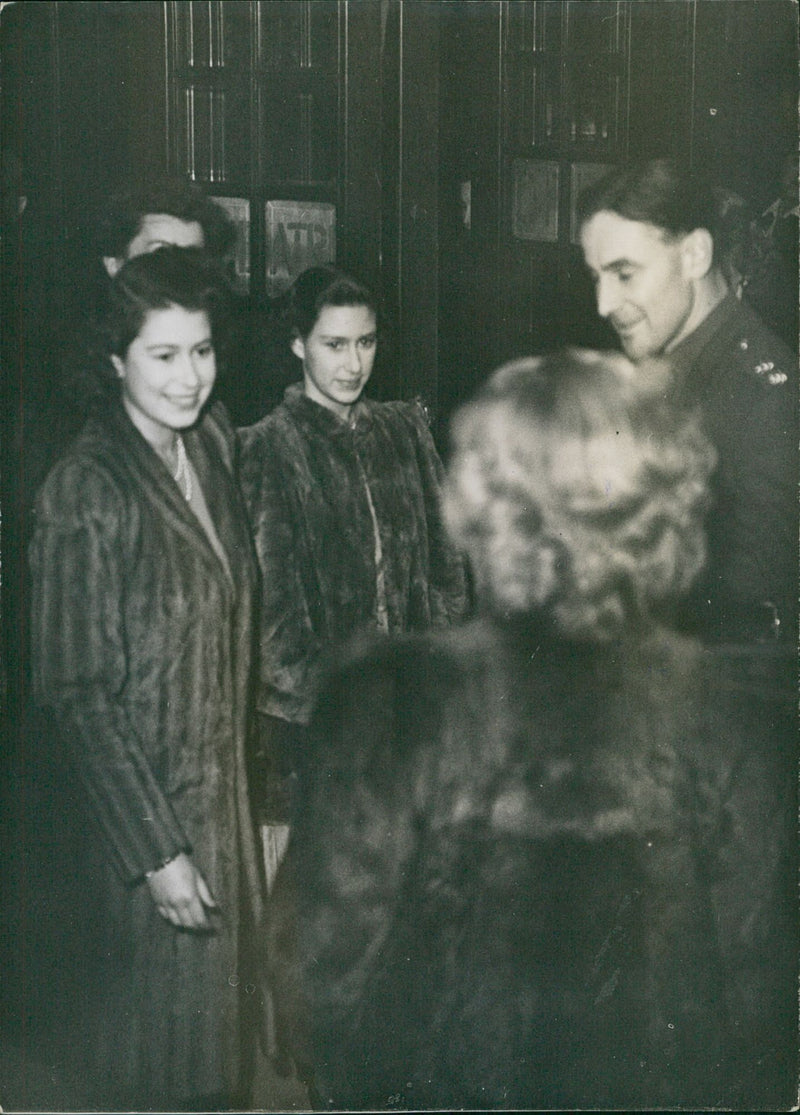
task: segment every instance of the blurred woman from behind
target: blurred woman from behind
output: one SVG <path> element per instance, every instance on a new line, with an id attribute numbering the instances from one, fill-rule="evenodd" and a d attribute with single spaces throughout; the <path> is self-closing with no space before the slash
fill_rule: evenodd
<path id="1" fill-rule="evenodd" d="M 730 863 L 736 852 L 727 791 L 747 742 L 736 752 L 733 728 L 707 709 L 711 694 L 700 646 L 663 628 L 655 617 L 688 586 L 704 560 L 703 521 L 714 454 L 692 416 L 671 414 L 663 402 L 660 368 L 635 370 L 622 356 L 571 352 L 505 365 L 455 418 L 445 508 L 452 531 L 470 557 L 481 613 L 463 628 L 383 644 L 344 662 L 325 684 L 314 720 L 298 815 L 285 868 L 278 875 L 271 933 L 296 1060 L 312 1065 L 321 1104 L 337 1108 L 637 1108 L 725 1106 L 749 1080 L 759 1054 L 727 1073 L 724 1058 L 733 1052 L 730 976 L 718 942 L 712 865 Z M 742 1014 L 743 1051 L 755 1033 Z M 300 962 L 289 965 L 295 932 L 300 940 Z M 295 909 L 291 876 L 304 880 Z"/>

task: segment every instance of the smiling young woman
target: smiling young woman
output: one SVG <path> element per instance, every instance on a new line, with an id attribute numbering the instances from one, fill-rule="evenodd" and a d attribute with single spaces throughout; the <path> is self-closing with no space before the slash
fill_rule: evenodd
<path id="1" fill-rule="evenodd" d="M 241 1103 L 247 1057 L 240 1018 L 255 1002 L 256 970 L 242 950 L 242 927 L 256 925 L 262 904 L 254 833 L 249 823 L 244 745 L 248 713 L 252 619 L 256 574 L 245 511 L 232 471 L 233 432 L 221 407 L 206 407 L 216 374 L 214 343 L 220 295 L 197 251 L 171 247 L 140 255 L 123 266 L 113 280 L 103 331 L 105 346 L 92 416 L 40 490 L 31 556 L 33 579 L 32 640 L 35 686 L 39 704 L 52 711 L 85 793 L 83 865 L 101 907 L 96 971 L 87 964 L 94 1065 L 89 1070 L 94 1102 L 103 1110 L 218 1110 Z"/>

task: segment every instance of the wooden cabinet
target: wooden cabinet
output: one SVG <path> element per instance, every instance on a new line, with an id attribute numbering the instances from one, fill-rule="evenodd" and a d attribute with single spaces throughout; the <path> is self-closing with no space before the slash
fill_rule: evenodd
<path id="1" fill-rule="evenodd" d="M 166 134 L 171 169 L 196 181 L 249 192 L 253 176 L 251 135 L 255 102 L 251 64 L 253 11 L 248 3 L 198 2 L 190 0 L 166 5 L 166 35 L 168 106 Z"/>
<path id="2" fill-rule="evenodd" d="M 346 2 L 301 0 L 172 0 L 164 5 L 165 23 L 167 104 L 166 134 L 169 169 L 203 185 L 240 223 L 246 243 L 240 247 L 237 265 L 255 294 L 278 295 L 304 265 L 336 258 L 336 226 L 346 189 L 346 150 L 343 141 L 353 108 L 348 96 L 350 10 Z"/>
<path id="3" fill-rule="evenodd" d="M 630 33 L 630 7 L 624 3 L 598 0 L 590 4 L 559 3 L 555 0 L 534 0 L 530 3 L 505 3 L 501 9 L 505 141 L 514 149 L 555 155 L 613 156 L 625 146 L 627 135 L 627 73 Z"/>
<path id="4" fill-rule="evenodd" d="M 347 55 L 348 6 L 335 0 L 325 2 L 270 0 L 171 0 L 166 6 L 167 80 L 169 90 L 167 132 L 171 168 L 197 181 L 241 191 L 290 186 L 306 193 L 322 193 L 335 200 L 340 184 L 340 131 L 347 108 L 344 84 Z"/>

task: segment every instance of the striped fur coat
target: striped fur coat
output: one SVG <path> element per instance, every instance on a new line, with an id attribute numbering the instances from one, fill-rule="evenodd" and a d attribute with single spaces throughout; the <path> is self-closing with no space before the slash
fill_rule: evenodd
<path id="1" fill-rule="evenodd" d="M 230 567 L 230 577 L 169 473 L 118 404 L 105 416 L 93 418 L 50 474 L 38 497 L 31 555 L 33 578 L 32 643 L 35 688 L 40 704 L 53 711 L 84 788 L 87 812 L 86 871 L 93 872 L 104 916 L 97 947 L 102 969 L 87 973 L 98 996 L 95 1081 L 107 1102 L 161 1107 L 195 1096 L 232 1092 L 238 1076 L 240 1003 L 248 971 L 239 947 L 243 917 L 251 925 L 260 918 L 260 883 L 244 770 L 256 569 L 243 506 L 232 473 L 233 434 L 222 408 L 213 408 L 184 439 Z M 221 909 L 214 935 L 180 932 L 159 916 L 142 876 L 182 850 L 190 851 Z"/>

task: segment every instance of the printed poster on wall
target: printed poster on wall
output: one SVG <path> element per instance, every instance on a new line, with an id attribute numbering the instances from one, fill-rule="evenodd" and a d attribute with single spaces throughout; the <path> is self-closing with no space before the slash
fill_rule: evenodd
<path id="1" fill-rule="evenodd" d="M 236 282 L 239 288 L 245 292 L 249 289 L 250 275 L 250 203 L 248 199 L 236 197 L 214 196 L 210 199 L 224 209 L 235 225 L 236 235 L 233 263 Z"/>
<path id="2" fill-rule="evenodd" d="M 309 266 L 335 261 L 335 205 L 327 203 L 286 201 L 266 201 L 266 292 L 273 297 L 283 293 L 298 275 Z"/>

